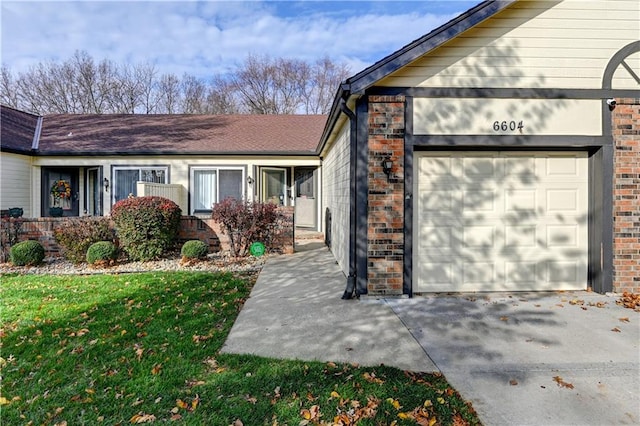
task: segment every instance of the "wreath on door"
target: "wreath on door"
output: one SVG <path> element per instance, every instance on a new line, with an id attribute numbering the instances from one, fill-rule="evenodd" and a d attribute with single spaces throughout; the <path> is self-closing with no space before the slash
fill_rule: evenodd
<path id="1" fill-rule="evenodd" d="M 71 185 L 65 180 L 61 179 L 54 182 L 51 188 L 50 192 L 54 199 L 54 201 L 58 201 L 71 198 Z"/>

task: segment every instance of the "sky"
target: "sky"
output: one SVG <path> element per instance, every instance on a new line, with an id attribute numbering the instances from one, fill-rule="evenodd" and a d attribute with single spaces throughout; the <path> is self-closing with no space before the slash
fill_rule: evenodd
<path id="1" fill-rule="evenodd" d="M 348 65 L 352 75 L 358 72 L 476 5 L 481 0 L 363 1 L 358 0 L 342 1 L 170 1 L 14 1 L 2 0 L 0 4 L 1 22 L 1 62 L 16 75 L 40 63 L 51 61 L 62 62 L 72 57 L 76 50 L 85 51 L 97 61 L 108 59 L 120 65 L 150 63 L 161 73 L 172 73 L 180 77 L 186 73 L 206 80 L 214 75 L 230 73 L 251 54 L 313 61 L 325 56 Z"/>

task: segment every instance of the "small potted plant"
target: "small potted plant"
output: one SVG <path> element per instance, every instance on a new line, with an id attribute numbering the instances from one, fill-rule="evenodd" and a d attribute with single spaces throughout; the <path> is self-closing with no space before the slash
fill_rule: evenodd
<path id="1" fill-rule="evenodd" d="M 63 209 L 61 205 L 65 200 L 69 200 L 71 197 L 71 189 L 70 184 L 65 180 L 61 179 L 53 182 L 51 187 L 50 192 L 53 198 L 53 206 L 49 210 L 50 216 L 55 217 L 63 217 Z"/>
<path id="2" fill-rule="evenodd" d="M 18 218 L 22 217 L 24 212 L 22 208 L 16 207 L 12 208 L 10 208 L 8 209 L 8 213 L 9 217 L 14 218 Z"/>

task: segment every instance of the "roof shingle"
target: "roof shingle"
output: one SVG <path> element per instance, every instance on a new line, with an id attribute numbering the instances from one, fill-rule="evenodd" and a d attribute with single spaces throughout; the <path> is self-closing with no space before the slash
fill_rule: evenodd
<path id="1" fill-rule="evenodd" d="M 38 153 L 51 155 L 140 154 L 285 154 L 314 155 L 327 117 L 323 115 L 76 115 L 63 114 L 44 116 Z"/>

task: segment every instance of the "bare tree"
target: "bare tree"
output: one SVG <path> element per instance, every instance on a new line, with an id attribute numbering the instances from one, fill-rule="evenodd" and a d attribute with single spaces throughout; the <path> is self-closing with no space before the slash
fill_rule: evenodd
<path id="1" fill-rule="evenodd" d="M 160 78 L 157 88 L 159 96 L 159 99 L 157 111 L 158 113 L 173 114 L 177 113 L 178 107 L 180 103 L 180 80 L 173 74 L 163 74 Z"/>
<path id="2" fill-rule="evenodd" d="M 0 100 L 7 105 L 41 114 L 54 113 L 151 113 L 223 114 L 242 113 L 265 114 L 328 113 L 336 86 L 347 76 L 348 70 L 344 64 L 336 63 L 325 57 L 312 64 L 301 60 L 249 55 L 233 74 L 227 77 L 215 76 L 207 83 L 191 75 L 186 74 L 179 78 L 172 74 L 164 74 L 159 77 L 155 66 L 150 63 L 118 65 L 106 58 L 98 63 L 85 51 L 76 51 L 70 59 L 62 62 L 42 62 L 27 71 L 14 76 L 8 67 L 2 66 L 1 85 L 2 91 Z"/>
<path id="3" fill-rule="evenodd" d="M 204 113 L 206 98 L 206 88 L 203 82 L 193 76 L 184 74 L 181 84 L 183 95 L 182 112 L 186 114 L 200 114 Z"/>

